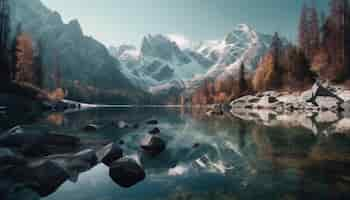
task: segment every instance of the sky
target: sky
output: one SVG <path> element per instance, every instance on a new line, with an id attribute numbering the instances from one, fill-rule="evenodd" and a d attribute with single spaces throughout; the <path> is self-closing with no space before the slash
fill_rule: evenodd
<path id="1" fill-rule="evenodd" d="M 223 39 L 226 34 L 234 29 L 237 24 L 247 24 L 259 32 L 263 33 L 272 34 L 277 31 L 282 35 L 292 41 L 296 40 L 298 22 L 303 0 L 71 0 L 67 1 L 59 0 L 40 0 L 52 10 L 59 12 L 65 22 L 74 19 L 78 19 L 82 27 L 85 34 L 93 37 L 108 46 L 112 45 L 117 46 L 123 44 L 131 44 L 139 46 L 143 37 L 148 34 L 167 34 L 180 41 L 186 43 L 187 39 L 194 41 Z M 315 0 L 318 9 L 326 11 L 328 8 L 328 0 Z"/>

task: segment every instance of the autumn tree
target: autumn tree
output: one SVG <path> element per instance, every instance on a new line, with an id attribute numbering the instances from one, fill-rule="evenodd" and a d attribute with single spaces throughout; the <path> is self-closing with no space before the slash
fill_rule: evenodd
<path id="1" fill-rule="evenodd" d="M 253 87 L 255 91 L 263 91 L 268 90 L 270 86 L 269 84 L 270 81 L 273 77 L 273 57 L 271 53 L 272 52 L 269 52 L 263 56 L 258 65 L 254 76 L 252 81 Z"/>
<path id="2" fill-rule="evenodd" d="M 34 54 L 33 43 L 30 35 L 26 33 L 23 33 L 18 36 L 17 41 L 17 50 L 18 48 L 17 55 L 17 63 L 16 67 L 17 67 L 16 81 L 21 82 L 34 83 L 35 76 L 35 72 L 33 64 L 34 56 Z"/>
<path id="3" fill-rule="evenodd" d="M 270 49 L 267 53 L 261 60 L 258 65 L 257 69 L 252 81 L 253 87 L 256 91 L 262 91 L 272 89 L 278 89 L 282 87 L 283 81 L 283 75 L 284 71 L 283 66 L 283 52 L 284 50 L 282 41 L 276 32 L 273 37 Z"/>
<path id="4" fill-rule="evenodd" d="M 15 31 L 14 38 L 12 39 L 11 50 L 11 63 L 12 75 L 11 79 L 14 80 L 16 79 L 17 69 L 18 59 L 17 57 L 19 53 L 20 49 L 18 47 L 18 38 L 22 33 L 22 27 L 21 23 L 19 23 Z"/>

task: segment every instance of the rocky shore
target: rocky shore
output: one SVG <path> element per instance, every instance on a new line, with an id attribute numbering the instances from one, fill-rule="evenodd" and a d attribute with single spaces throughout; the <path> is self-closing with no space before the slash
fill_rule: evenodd
<path id="1" fill-rule="evenodd" d="M 341 86 L 336 86 L 318 83 L 315 83 L 312 88 L 303 92 L 287 93 L 272 91 L 268 91 L 254 95 L 244 96 L 231 102 L 231 114 L 238 118 L 255 121 L 270 126 L 275 126 L 279 125 L 291 127 L 303 127 L 311 130 L 316 134 L 321 132 L 325 134 L 334 133 L 350 133 L 350 91 Z M 327 124 L 327 126 L 319 126 L 321 124 Z"/>
<path id="2" fill-rule="evenodd" d="M 115 183 L 121 187 L 130 187 L 145 179 L 146 174 L 139 160 L 124 154 L 123 143 L 100 139 L 88 139 L 64 134 L 60 134 L 47 131 L 29 130 L 20 126 L 17 126 L 9 130 L 0 134 L 0 199 L 11 199 L 7 195 L 23 189 L 31 191 L 30 194 L 39 198 L 48 196 L 57 190 L 66 181 L 76 182 L 80 174 L 87 171 L 100 164 L 106 165 L 109 169 L 109 176 Z M 150 128 L 152 135 L 145 135 L 150 139 L 144 141 L 138 145 L 141 152 L 151 156 L 157 156 L 165 150 L 166 144 L 161 138 L 159 128 L 154 128 L 158 122 L 157 120 L 151 120 L 144 123 Z M 115 129 L 137 129 L 138 125 L 130 125 L 125 122 L 111 122 L 110 125 Z M 89 124 L 82 128 L 82 131 L 91 133 L 99 130 L 97 127 L 103 127 L 96 124 Z M 122 127 L 118 125 L 122 123 L 126 125 Z"/>

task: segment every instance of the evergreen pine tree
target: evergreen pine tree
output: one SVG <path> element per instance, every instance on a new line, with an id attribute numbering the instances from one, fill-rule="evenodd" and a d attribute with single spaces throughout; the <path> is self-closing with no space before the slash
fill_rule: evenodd
<path id="1" fill-rule="evenodd" d="M 248 87 L 247 82 L 245 78 L 245 66 L 243 61 L 241 65 L 240 64 L 239 75 L 239 95 L 241 95 L 245 92 L 247 91 Z"/>

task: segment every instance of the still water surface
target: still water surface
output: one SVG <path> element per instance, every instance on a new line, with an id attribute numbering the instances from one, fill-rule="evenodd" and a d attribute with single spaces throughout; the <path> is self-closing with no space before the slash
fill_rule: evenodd
<path id="1" fill-rule="evenodd" d="M 57 132 L 92 139 L 108 139 L 117 142 L 121 141 L 125 143 L 122 147 L 126 154 L 139 159 L 146 171 L 147 176 L 144 181 L 128 189 L 121 188 L 113 182 L 109 176 L 108 167 L 101 164 L 86 172 L 80 174 L 77 182 L 67 181 L 54 193 L 42 199 L 47 200 L 199 200 L 285 200 L 308 199 L 327 200 L 350 199 L 350 135 L 342 134 L 318 135 L 307 129 L 296 127 L 289 128 L 277 127 L 267 127 L 257 123 L 240 120 L 228 115 L 224 116 L 208 117 L 199 111 L 185 111 L 180 108 L 123 108 L 110 110 L 93 110 L 63 114 L 59 113 L 49 113 L 36 119 L 18 119 L 1 122 L 10 126 L 20 120 L 32 128 L 53 130 Z M 139 144 L 148 137 L 147 132 L 155 126 L 144 124 L 148 119 L 158 119 L 161 133 L 160 137 L 167 142 L 167 150 L 155 158 L 146 157 L 140 150 Z M 80 130 L 86 124 L 93 122 L 106 123 L 104 122 L 123 120 L 129 123 L 140 123 L 140 129 L 120 129 L 108 127 L 92 133 L 86 133 Z M 193 148 L 194 144 L 199 147 Z"/>

